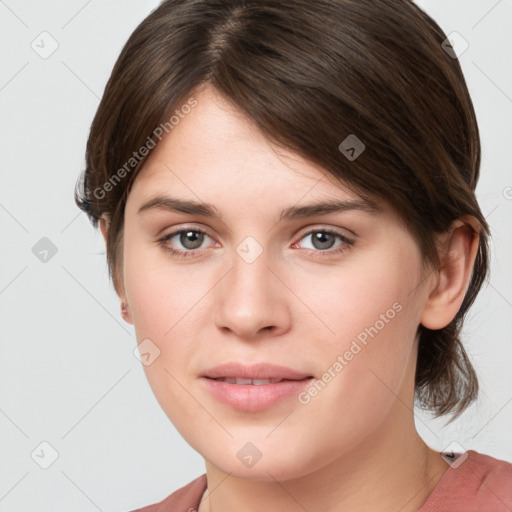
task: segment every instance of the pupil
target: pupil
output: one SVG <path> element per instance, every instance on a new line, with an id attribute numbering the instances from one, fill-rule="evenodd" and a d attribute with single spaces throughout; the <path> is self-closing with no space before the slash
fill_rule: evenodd
<path id="1" fill-rule="evenodd" d="M 190 249 L 195 249 L 201 246 L 203 234 L 195 231 L 188 231 L 182 233 L 180 238 L 181 238 L 180 242 L 186 247 Z M 190 241 L 192 243 L 189 245 Z"/>
<path id="2" fill-rule="evenodd" d="M 331 234 L 329 233 L 319 232 L 314 235 L 314 244 L 315 246 L 318 241 L 320 245 L 320 246 L 316 248 L 323 249 L 327 249 L 331 247 L 333 242 L 332 238 L 333 238 Z M 328 239 L 331 237 L 330 243 L 325 241 L 326 237 L 328 241 Z"/>

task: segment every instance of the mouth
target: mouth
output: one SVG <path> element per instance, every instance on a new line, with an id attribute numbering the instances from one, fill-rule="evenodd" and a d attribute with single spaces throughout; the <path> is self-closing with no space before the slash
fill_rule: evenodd
<path id="1" fill-rule="evenodd" d="M 311 378 L 313 376 L 309 376 L 302 379 L 256 379 L 232 377 L 225 377 L 215 378 L 205 377 L 219 382 L 226 382 L 231 384 L 242 385 L 253 385 L 257 386 L 269 384 L 274 384 L 287 381 L 286 382 L 300 381 Z"/>
<path id="2" fill-rule="evenodd" d="M 304 376 L 300 378 L 265 378 L 261 377 L 255 378 L 231 376 L 224 376 L 210 377 L 203 375 L 199 380 L 205 391 L 219 403 L 230 408 L 249 413 L 256 413 L 271 409 L 283 402 L 290 403 L 291 399 L 298 405 L 297 397 L 315 378 L 311 376 Z"/>
<path id="3" fill-rule="evenodd" d="M 234 384 L 245 385 L 262 385 L 272 383 L 277 383 L 283 381 L 295 381 L 313 377 L 307 373 L 299 371 L 287 366 L 279 365 L 268 363 L 245 364 L 240 362 L 232 361 L 205 370 L 200 376 L 214 380 L 220 380 Z"/>
<path id="4" fill-rule="evenodd" d="M 314 378 L 309 372 L 303 372 L 287 366 L 262 362 L 254 364 L 245 364 L 241 362 L 231 361 L 205 370 L 200 376 L 199 380 L 206 392 L 218 402 L 238 410 L 248 412 L 259 412 L 277 406 L 280 402 L 290 401 L 306 388 Z"/>

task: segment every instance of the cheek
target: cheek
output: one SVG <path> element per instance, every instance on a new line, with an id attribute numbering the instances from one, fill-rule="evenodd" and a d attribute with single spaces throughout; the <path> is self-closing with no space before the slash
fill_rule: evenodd
<path id="1" fill-rule="evenodd" d="M 158 255 L 156 249 L 148 250 L 134 248 L 125 252 L 124 275 L 126 293 L 135 329 L 137 342 L 149 339 L 152 344 L 140 346 L 152 347 L 153 354 L 159 354 L 151 363 L 143 366 L 146 376 L 156 398 L 172 422 L 180 429 L 186 430 L 186 419 L 198 414 L 197 406 L 186 390 L 189 386 L 188 368 L 198 347 L 192 342 L 200 339 L 199 323 L 195 321 L 202 310 L 201 299 L 209 289 L 208 284 L 189 276 L 185 265 L 171 265 L 162 254 Z"/>
<path id="2" fill-rule="evenodd" d="M 318 398 L 313 398 L 310 402 L 322 403 L 343 404 L 343 409 L 354 412 L 363 422 L 370 417 L 382 417 L 396 399 L 405 374 L 414 362 L 412 350 L 419 316 L 419 299 L 414 287 L 420 278 L 420 264 L 419 253 L 413 244 L 403 242 L 399 251 L 391 248 L 378 254 L 373 253 L 351 265 L 350 272 L 343 268 L 324 276 L 318 275 L 315 280 L 304 276 L 300 290 L 305 303 L 317 314 L 316 327 L 322 335 L 316 337 L 316 343 L 307 346 L 304 353 L 308 360 L 318 362 L 316 369 L 321 381 L 318 386 Z M 321 406 L 314 414 L 322 414 Z"/>
<path id="3" fill-rule="evenodd" d="M 191 314 L 207 289 L 207 283 L 202 279 L 198 279 L 197 271 L 194 275 L 188 266 L 174 263 L 164 250 L 150 245 L 145 242 L 138 244 L 133 242 L 127 234 L 124 264 L 124 278 L 126 294 L 136 330 L 144 337 L 155 337 L 155 343 L 165 345 L 166 341 L 174 332 L 183 329 L 182 324 L 188 324 L 187 316 Z"/>
<path id="4" fill-rule="evenodd" d="M 313 315 L 306 315 L 311 326 L 315 325 L 317 335 L 322 337 L 322 344 L 318 346 L 317 356 L 334 350 L 337 354 L 340 350 L 348 349 L 352 340 L 357 339 L 363 344 L 375 336 L 384 339 L 388 337 L 396 338 L 398 344 L 404 338 L 409 345 L 410 340 L 406 333 L 414 332 L 414 323 L 418 315 L 417 296 L 414 289 L 420 278 L 419 255 L 415 246 L 410 240 L 404 239 L 398 251 L 393 244 L 379 246 L 381 250 L 369 250 L 342 263 L 337 267 L 310 269 L 304 269 L 288 277 L 294 290 Z"/>

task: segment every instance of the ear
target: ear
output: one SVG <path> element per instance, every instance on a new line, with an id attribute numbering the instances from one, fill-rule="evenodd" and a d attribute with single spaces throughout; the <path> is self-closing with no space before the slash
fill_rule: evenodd
<path id="1" fill-rule="evenodd" d="M 107 239 L 109 223 L 109 220 L 106 214 L 104 214 L 100 217 L 99 221 L 100 229 L 106 245 L 107 243 Z"/>
<path id="2" fill-rule="evenodd" d="M 128 323 L 133 324 L 126 295 L 124 291 L 124 286 L 122 292 L 117 291 L 120 302 L 121 310 L 121 314 L 124 320 Z M 100 228 L 105 244 L 107 244 L 108 234 L 110 223 L 108 216 L 104 214 L 100 217 L 99 222 Z"/>
<path id="3" fill-rule="evenodd" d="M 449 230 L 441 239 L 441 265 L 433 281 L 433 285 L 421 317 L 421 324 L 428 329 L 436 330 L 441 329 L 449 324 L 460 309 L 468 287 L 479 244 L 478 225 L 476 220 L 472 217 L 464 217 L 454 222 Z"/>

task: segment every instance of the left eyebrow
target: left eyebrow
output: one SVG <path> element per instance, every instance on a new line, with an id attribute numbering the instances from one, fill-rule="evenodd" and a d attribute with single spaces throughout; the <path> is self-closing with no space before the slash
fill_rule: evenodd
<path id="1" fill-rule="evenodd" d="M 300 206 L 293 206 L 283 210 L 280 216 L 280 220 L 286 220 L 338 213 L 346 211 L 355 210 L 366 212 L 374 215 L 381 211 L 376 204 L 368 200 L 331 200 L 327 201 Z M 138 214 L 148 210 L 157 209 L 173 212 L 178 212 L 197 215 L 205 217 L 215 217 L 221 220 L 220 214 L 213 205 L 206 203 L 201 203 L 189 200 L 184 200 L 167 196 L 157 195 L 146 202 L 137 210 Z"/>
<path id="2" fill-rule="evenodd" d="M 369 200 L 350 200 L 346 201 L 338 200 L 325 201 L 327 202 L 314 203 L 302 206 L 293 206 L 282 211 L 280 218 L 280 220 L 287 219 L 301 218 L 334 213 L 338 213 L 346 211 L 355 210 L 363 211 L 370 214 L 374 215 L 380 212 L 380 208 L 373 202 Z"/>

